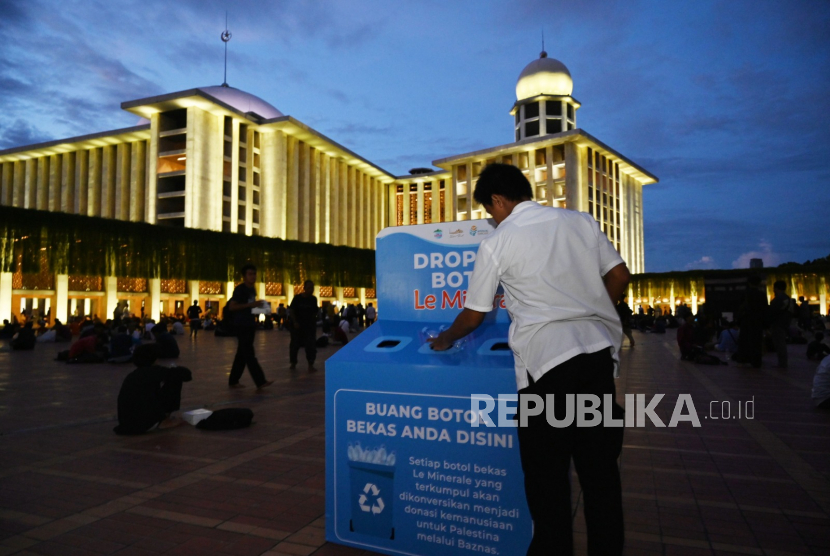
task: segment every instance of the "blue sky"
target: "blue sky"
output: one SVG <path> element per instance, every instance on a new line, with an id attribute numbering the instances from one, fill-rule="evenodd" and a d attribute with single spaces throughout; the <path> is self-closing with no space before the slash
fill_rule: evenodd
<path id="1" fill-rule="evenodd" d="M 578 126 L 657 175 L 661 183 L 644 188 L 646 271 L 745 267 L 752 256 L 762 257 L 767 265 L 818 258 L 830 254 L 830 31 L 830 1 L 540 1 L 305 1 L 134 0 L 84 1 L 0 0 L 0 27 L 5 41 L 0 59 L 0 149 L 133 125 L 136 117 L 119 109 L 122 101 L 222 82 L 223 46 L 219 39 L 228 9 L 230 31 L 228 83 L 260 97 L 397 175 L 442 157 L 511 142 L 515 82 L 523 67 L 538 56 L 543 28 L 549 55 L 565 63 L 574 78 L 574 97 L 579 100 Z"/>

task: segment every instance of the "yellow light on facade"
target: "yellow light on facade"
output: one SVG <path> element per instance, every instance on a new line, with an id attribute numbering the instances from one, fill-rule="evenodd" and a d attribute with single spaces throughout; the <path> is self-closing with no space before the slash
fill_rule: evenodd
<path id="1" fill-rule="evenodd" d="M 699 301 L 700 303 L 704 303 L 706 302 L 705 298 L 700 298 Z"/>
<path id="2" fill-rule="evenodd" d="M 182 161 L 186 160 L 186 156 L 182 156 L 182 157 L 177 158 L 177 161 Z"/>
<path id="3" fill-rule="evenodd" d="M 815 296 L 811 296 L 810 299 L 810 301 L 817 301 L 817 297 Z"/>
<path id="4" fill-rule="evenodd" d="M 669 301 L 669 299 L 667 298 L 662 298 L 662 302 L 664 303 L 668 303 Z"/>

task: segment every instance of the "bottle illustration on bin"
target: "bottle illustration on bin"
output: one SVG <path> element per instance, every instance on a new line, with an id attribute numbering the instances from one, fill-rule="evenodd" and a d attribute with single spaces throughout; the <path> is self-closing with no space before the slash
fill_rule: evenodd
<path id="1" fill-rule="evenodd" d="M 349 463 L 351 494 L 351 511 L 350 528 L 351 532 L 394 540 L 393 509 L 394 496 L 393 487 L 396 456 L 394 451 L 387 453 L 384 444 L 376 449 L 363 449 L 359 442 L 354 445 L 349 443 L 347 451 Z"/>

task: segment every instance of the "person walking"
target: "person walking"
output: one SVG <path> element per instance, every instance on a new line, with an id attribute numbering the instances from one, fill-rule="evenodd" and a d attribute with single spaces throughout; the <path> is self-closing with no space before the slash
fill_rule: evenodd
<path id="1" fill-rule="evenodd" d="M 606 409 L 606 400 L 616 398 L 614 378 L 618 365 L 622 328 L 614 304 L 620 299 L 631 277 L 626 265 L 593 218 L 585 213 L 544 206 L 532 201 L 532 188 L 518 167 L 497 163 L 485 167 L 475 188 L 474 197 L 498 223 L 497 231 L 481 242 L 468 287 L 464 308 L 449 328 L 430 340 L 434 350 L 445 350 L 478 327 L 492 309 L 498 286 L 503 286 L 506 308 L 512 319 L 508 341 L 514 354 L 516 379 L 520 397 L 518 436 L 527 500 L 534 527 L 528 556 L 573 555 L 570 477 L 570 465 L 572 457 L 583 490 L 589 555 L 622 555 L 624 536 L 620 477 L 617 462 L 622 446 L 623 428 L 602 426 L 553 428 L 547 422 L 545 412 L 531 413 L 528 399 L 553 401 L 557 419 L 564 419 L 567 395 L 588 394 L 599 396 L 601 414 L 621 418 L 623 410 L 615 401 Z"/>
<path id="2" fill-rule="evenodd" d="M 366 327 L 371 326 L 375 322 L 377 314 L 376 310 L 371 302 L 367 306 L 365 314 L 366 322 Z"/>
<path id="3" fill-rule="evenodd" d="M 202 328 L 200 314 L 201 316 L 202 310 L 199 305 L 198 300 L 194 300 L 193 305 L 187 309 L 187 318 L 189 319 L 190 333 L 190 337 L 196 338 L 199 330 Z"/>
<path id="4" fill-rule="evenodd" d="M 229 388 L 240 388 L 245 387 L 239 381 L 246 366 L 258 390 L 271 385 L 274 381 L 268 381 L 256 357 L 253 343 L 256 331 L 255 322 L 251 309 L 262 306 L 263 302 L 256 299 L 256 292 L 254 288 L 257 276 L 257 268 L 250 263 L 243 266 L 239 271 L 244 281 L 236 286 L 226 308 L 229 314 L 233 329 L 238 339 L 238 348 L 232 366 L 229 378 Z"/>
<path id="5" fill-rule="evenodd" d="M 296 369 L 300 347 L 304 347 L 308 364 L 308 372 L 313 373 L 317 370 L 314 366 L 316 355 L 316 339 L 317 317 L 319 310 L 317 299 L 313 294 L 315 284 L 310 280 L 305 280 L 303 293 L 294 297 L 289 307 L 289 315 L 291 324 L 290 359 L 290 369 Z"/>

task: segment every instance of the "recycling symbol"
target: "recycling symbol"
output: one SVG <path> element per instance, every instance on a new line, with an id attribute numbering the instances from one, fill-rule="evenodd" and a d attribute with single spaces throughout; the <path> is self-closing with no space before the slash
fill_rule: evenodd
<path id="1" fill-rule="evenodd" d="M 377 486 L 371 483 L 367 483 L 364 488 L 362 493 L 359 497 L 358 503 L 362 511 L 369 512 L 376 515 L 381 513 L 385 506 L 383 500 L 379 495 L 380 491 Z M 370 505 L 370 500 L 369 496 L 371 492 L 371 498 L 375 501 Z"/>

